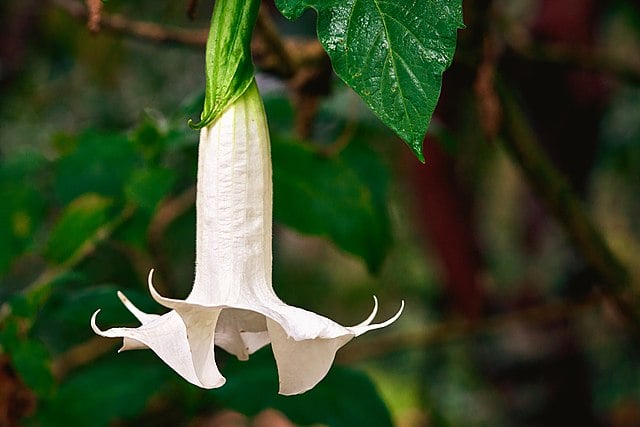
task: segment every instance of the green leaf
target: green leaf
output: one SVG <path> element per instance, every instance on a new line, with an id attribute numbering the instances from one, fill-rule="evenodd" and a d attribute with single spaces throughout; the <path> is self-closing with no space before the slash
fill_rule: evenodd
<path id="1" fill-rule="evenodd" d="M 122 289 L 122 286 L 107 285 L 91 286 L 82 282 L 63 284 L 55 288 L 51 297 L 42 308 L 33 328 L 33 334 L 54 351 L 59 352 L 68 350 L 71 346 L 79 344 L 95 336 L 89 325 L 89 320 L 91 316 L 97 309 L 101 309 L 100 320 L 101 325 L 129 325 L 134 327 L 139 325 L 138 321 L 126 310 L 116 295 L 118 290 L 123 290 L 129 299 L 135 302 L 137 306 L 148 312 L 158 311 L 146 294 L 134 289 Z"/>
<path id="2" fill-rule="evenodd" d="M 250 416 L 254 415 L 266 408 L 273 408 L 281 411 L 296 424 L 305 425 L 320 424 L 336 427 L 366 426 L 371 427 L 391 427 L 392 423 L 389 411 L 372 382 L 365 374 L 342 366 L 334 366 L 323 380 L 313 389 L 301 395 L 293 396 L 282 396 L 277 394 L 278 386 L 276 366 L 270 348 L 265 348 L 251 356 L 249 361 L 244 362 L 233 359 L 224 367 L 224 373 L 227 378 L 225 386 L 211 392 L 217 399 L 229 407 Z"/>
<path id="3" fill-rule="evenodd" d="M 391 244 L 390 223 L 386 208 L 386 172 L 373 153 L 364 146 L 353 144 L 341 154 L 331 157 L 321 156 L 309 146 L 275 135 L 272 148 L 274 191 L 274 219 L 304 233 L 326 236 L 342 249 L 364 259 L 370 271 L 378 271 Z"/>
<path id="4" fill-rule="evenodd" d="M 0 274 L 6 271 L 14 259 L 29 249 L 34 235 L 45 213 L 45 206 L 43 194 L 39 187 L 36 177 L 45 164 L 44 159 L 37 153 L 28 152 L 23 155 L 11 158 L 0 164 L 0 243 Z"/>
<path id="5" fill-rule="evenodd" d="M 124 186 L 135 168 L 140 162 L 139 156 L 136 152 L 133 145 L 124 135 L 116 134 L 104 134 L 93 132 L 87 132 L 78 137 L 77 148 L 58 161 L 56 168 L 57 173 L 55 185 L 56 194 L 62 203 L 67 203 L 85 193 L 95 193 L 116 198 L 122 196 Z"/>
<path id="6" fill-rule="evenodd" d="M 175 173 L 169 169 L 157 168 L 146 168 L 135 171 L 132 176 L 125 189 L 127 198 L 138 205 L 146 211 L 153 212 L 159 203 L 166 195 L 170 191 L 175 179 Z"/>
<path id="7" fill-rule="evenodd" d="M 166 119 L 160 116 L 147 113 L 130 135 L 130 140 L 143 155 L 146 161 L 153 163 L 158 161 L 162 154 L 166 150 L 167 140 Z"/>
<path id="8" fill-rule="evenodd" d="M 37 288 L 31 288 L 28 292 L 22 293 L 17 293 L 11 296 L 8 301 L 11 308 L 11 316 L 23 318 L 23 320 L 34 318 L 37 314 L 38 311 L 48 298 L 49 294 L 49 290 L 45 287 Z"/>
<path id="9" fill-rule="evenodd" d="M 440 93 L 442 74 L 452 61 L 456 44 L 457 29 L 463 27 L 461 0 L 295 0 L 276 0 L 276 4 L 283 14 L 291 19 L 298 17 L 307 6 L 316 9 L 318 14 L 318 37 L 329 55 L 337 75 L 356 91 L 381 120 L 403 138 L 419 159 L 423 161 L 422 142 Z"/>
<path id="10" fill-rule="evenodd" d="M 75 374 L 59 387 L 58 392 L 50 399 L 46 401 L 37 415 L 40 424 L 52 427 L 63 426 L 85 426 L 100 427 L 109 425 L 113 421 L 132 417 L 140 413 L 152 396 L 158 392 L 170 374 L 169 370 L 161 364 L 150 360 L 155 356 L 149 352 L 134 352 L 115 357 L 109 357 Z"/>
<path id="11" fill-rule="evenodd" d="M 47 259 L 54 263 L 61 264 L 70 258 L 87 242 L 92 241 L 99 229 L 109 220 L 108 212 L 112 203 L 109 199 L 93 194 L 86 194 L 78 198 L 67 206 L 53 228 L 44 254 Z"/>
<path id="12" fill-rule="evenodd" d="M 204 109 L 200 122 L 196 124 L 190 123 L 193 127 L 199 129 L 214 121 L 232 103 L 241 96 L 253 81 L 254 71 L 252 62 L 250 45 L 252 32 L 256 21 L 260 3 L 258 0 L 219 0 L 215 3 L 206 50 L 206 87 Z"/>

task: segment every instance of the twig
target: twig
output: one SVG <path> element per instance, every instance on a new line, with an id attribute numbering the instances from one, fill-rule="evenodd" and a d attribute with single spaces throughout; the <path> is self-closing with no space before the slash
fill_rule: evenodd
<path id="1" fill-rule="evenodd" d="M 72 269 L 94 251 L 98 244 L 104 241 L 113 234 L 116 229 L 132 216 L 135 210 L 134 206 L 126 206 L 118 216 L 102 226 L 76 250 L 71 257 L 59 264 L 48 268 L 31 284 L 25 289 L 25 293 L 29 293 L 36 292 L 44 286 L 48 285 L 53 279 L 63 272 Z"/>
<path id="2" fill-rule="evenodd" d="M 289 85 L 293 92 L 293 103 L 296 114 L 294 124 L 295 134 L 302 139 L 308 139 L 312 133 L 313 125 L 320 103 L 320 99 L 330 94 L 332 87 L 331 83 L 333 74 L 333 70 L 328 56 L 324 51 L 320 43 L 316 41 L 315 43 L 308 43 L 304 45 L 304 49 L 299 47 L 290 50 L 297 53 L 300 59 L 297 63 L 299 67 L 294 75 L 289 81 Z"/>
<path id="3" fill-rule="evenodd" d="M 278 75 L 285 79 L 291 77 L 295 74 L 297 67 L 284 44 L 272 20 L 266 7 L 263 5 L 261 6 L 256 24 L 256 31 L 261 37 L 265 48 L 273 54 L 272 68 L 278 70 Z M 266 67 L 265 61 L 262 61 L 262 68 Z"/>
<path id="4" fill-rule="evenodd" d="M 495 138 L 499 132 L 502 116 L 500 101 L 495 89 L 495 81 L 497 65 L 502 51 L 501 46 L 494 32 L 490 31 L 485 36 L 483 42 L 483 57 L 482 62 L 478 65 L 474 88 L 481 125 L 484 133 L 489 139 Z"/>
<path id="5" fill-rule="evenodd" d="M 118 344 L 118 341 L 98 336 L 78 345 L 63 353 L 54 360 L 52 364 L 52 372 L 55 378 L 59 381 L 63 379 L 68 373 L 84 365 L 88 364 L 99 357 L 115 348 Z"/>
<path id="6" fill-rule="evenodd" d="M 253 50 L 254 58 L 259 68 L 278 77 L 293 81 L 302 68 L 326 68 L 326 54 L 317 40 L 300 40 L 293 38 L 281 38 L 271 20 L 266 12 L 261 11 L 256 26 L 256 33 L 258 37 L 254 37 Z M 205 46 L 209 28 L 195 29 L 189 29 L 169 27 L 155 23 L 133 20 L 121 15 L 102 12 L 100 16 L 100 22 L 101 28 L 115 33 L 134 37 L 156 43 L 177 44 L 201 48 Z M 86 21 L 88 17 L 87 8 L 78 0 L 51 0 L 53 4 L 78 20 Z"/>
<path id="7" fill-rule="evenodd" d="M 196 9 L 197 9 L 198 0 L 189 0 L 187 5 L 186 14 L 189 19 L 193 21 L 195 18 Z"/>
<path id="8" fill-rule="evenodd" d="M 591 309 L 603 302 L 601 298 L 596 296 L 579 303 L 556 302 L 482 319 L 449 321 L 427 328 L 414 331 L 406 331 L 381 335 L 376 338 L 361 339 L 350 344 L 338 353 L 336 360 L 340 363 L 353 363 L 369 359 L 373 359 L 387 354 L 412 348 L 419 349 L 453 339 L 494 330 L 518 323 L 534 323 L 554 321 L 576 315 L 585 310 Z"/>
<path id="9" fill-rule="evenodd" d="M 48 285 L 57 277 L 61 274 L 73 268 L 88 256 L 93 253 L 98 244 L 110 237 L 124 222 L 132 216 L 135 210 L 132 206 L 126 206 L 118 216 L 98 229 L 93 236 L 87 239 L 80 248 L 78 248 L 74 254 L 65 261 L 57 265 L 51 266 L 45 269 L 30 285 L 26 287 L 23 293 L 27 295 L 34 295 L 44 287 Z M 11 315 L 11 308 L 8 303 L 4 303 L 0 308 L 0 326 L 5 319 Z"/>
<path id="10" fill-rule="evenodd" d="M 86 0 L 86 5 L 88 12 L 88 20 L 87 24 L 88 28 L 91 32 L 97 33 L 100 29 L 102 14 L 103 4 L 102 0 Z"/>
<path id="11" fill-rule="evenodd" d="M 180 44 L 182 45 L 202 47 L 206 44 L 208 29 L 198 29 L 194 30 L 188 29 L 167 27 L 159 24 L 141 21 L 132 20 L 119 14 L 112 14 L 102 13 L 100 23 L 101 27 L 117 33 L 135 35 L 136 37 L 158 43 Z M 85 6 L 80 2 L 76 0 L 51 0 L 55 5 L 77 19 L 84 20 L 88 20 L 88 12 Z"/>
<path id="12" fill-rule="evenodd" d="M 173 198 L 164 201 L 152 219 L 148 228 L 147 237 L 149 248 L 153 258 L 157 261 L 156 269 L 159 277 L 158 284 L 163 289 L 163 280 L 171 282 L 172 278 L 169 268 L 169 259 L 163 246 L 163 237 L 168 226 L 176 219 L 182 215 L 195 204 L 196 188 L 194 185 L 189 187 Z"/>
<path id="13" fill-rule="evenodd" d="M 567 46 L 556 44 L 537 46 L 529 44 L 522 44 L 508 38 L 506 41 L 514 52 L 530 60 L 553 63 L 564 64 L 598 72 L 609 73 L 618 77 L 631 83 L 640 83 L 640 62 L 621 59 L 603 51 L 589 47 L 571 46 Z"/>
<path id="14" fill-rule="evenodd" d="M 636 332 L 640 332 L 640 314 L 638 310 L 638 298 L 632 290 L 629 273 L 609 247 L 604 237 L 586 213 L 585 207 L 570 187 L 567 181 L 556 169 L 539 147 L 534 131 L 529 124 L 519 106 L 510 94 L 505 90 L 500 91 L 505 118 L 504 135 L 502 143 L 522 172 L 530 187 L 535 191 L 555 217 L 586 262 L 600 277 L 599 285 L 605 294 L 612 298 L 625 317 L 633 324 Z"/>

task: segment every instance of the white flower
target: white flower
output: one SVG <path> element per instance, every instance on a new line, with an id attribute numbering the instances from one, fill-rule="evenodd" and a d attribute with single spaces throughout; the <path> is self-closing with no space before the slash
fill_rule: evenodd
<path id="1" fill-rule="evenodd" d="M 123 350 L 150 348 L 166 363 L 189 382 L 204 388 L 216 388 L 226 383 L 215 362 L 214 344 L 243 360 L 260 348 L 271 342 L 279 375 L 280 393 L 287 395 L 303 393 L 316 385 L 328 372 L 338 349 L 355 337 L 368 331 L 389 325 L 401 315 L 404 302 L 394 317 L 381 324 L 371 324 L 377 310 L 377 299 L 370 317 L 360 324 L 352 327 L 344 327 L 323 316 L 286 304 L 277 297 L 272 287 L 272 178 L 269 135 L 262 102 L 255 83 L 212 124 L 202 129 L 200 137 L 196 209 L 197 213 L 195 281 L 190 295 L 184 300 L 166 298 L 157 293 L 152 284 L 153 269 L 149 275 L 149 288 L 153 298 L 171 311 L 163 315 L 148 314 L 138 310 L 120 291 L 118 295 L 126 308 L 143 324 L 136 328 L 114 328 L 103 331 L 96 326 L 97 310 L 91 320 L 93 330 L 104 337 L 123 337 Z"/>

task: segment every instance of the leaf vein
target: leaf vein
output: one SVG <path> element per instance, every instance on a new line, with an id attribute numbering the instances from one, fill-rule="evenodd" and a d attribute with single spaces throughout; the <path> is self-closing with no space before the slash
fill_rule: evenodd
<path id="1" fill-rule="evenodd" d="M 397 68 L 393 58 L 393 49 L 388 29 L 387 24 L 384 18 L 385 15 L 380 7 L 379 0 L 372 0 L 381 18 L 385 34 L 387 40 L 388 48 L 387 59 L 389 59 L 396 81 L 398 77 Z M 401 85 L 397 81 L 397 85 L 401 101 L 402 107 L 404 111 L 404 121 L 408 121 L 410 125 L 409 114 L 407 108 L 403 91 Z"/>

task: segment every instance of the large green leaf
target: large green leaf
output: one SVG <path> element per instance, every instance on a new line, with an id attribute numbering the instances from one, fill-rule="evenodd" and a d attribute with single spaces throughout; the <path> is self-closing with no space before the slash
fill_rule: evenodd
<path id="1" fill-rule="evenodd" d="M 391 243 L 390 225 L 385 204 L 386 192 L 385 171 L 371 151 L 353 144 L 341 154 L 330 157 L 322 156 L 310 147 L 286 138 L 274 137 L 272 148 L 274 191 L 274 219 L 304 233 L 326 236 L 339 247 L 364 259 L 371 272 L 377 272 Z"/>
<path id="2" fill-rule="evenodd" d="M 360 372 L 340 366 L 334 366 L 320 383 L 311 390 L 301 395 L 285 397 L 277 394 L 278 384 L 275 362 L 270 348 L 266 348 L 251 356 L 249 361 L 243 362 L 233 359 L 222 369 L 227 379 L 225 386 L 212 392 L 217 399 L 231 408 L 251 416 L 266 408 L 274 408 L 281 411 L 294 422 L 301 425 L 321 424 L 336 427 L 366 426 L 371 427 L 387 427 L 392 425 L 390 414 L 374 385 L 366 375 Z"/>
<path id="3" fill-rule="evenodd" d="M 283 14 L 291 19 L 298 17 L 306 7 L 312 7 L 318 11 L 318 37 L 329 55 L 336 73 L 359 94 L 380 119 L 404 139 L 419 159 L 423 160 L 422 142 L 440 93 L 442 74 L 452 61 L 456 43 L 457 29 L 463 27 L 461 0 L 276 0 L 276 4 Z"/>

